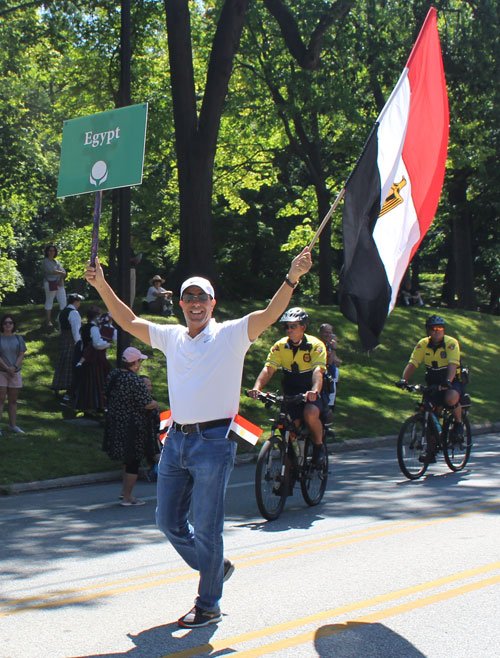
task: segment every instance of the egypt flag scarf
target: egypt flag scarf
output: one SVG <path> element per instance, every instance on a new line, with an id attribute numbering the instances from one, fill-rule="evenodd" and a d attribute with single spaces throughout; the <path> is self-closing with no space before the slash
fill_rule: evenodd
<path id="1" fill-rule="evenodd" d="M 358 324 L 358 331 L 363 349 L 370 350 L 376 346 L 387 316 L 394 307 L 401 281 L 410 262 L 434 217 L 443 184 L 449 132 L 448 101 L 435 10 L 431 8 L 399 80 L 370 133 L 364 149 L 351 175 L 345 185 L 343 220 L 344 263 L 340 278 L 339 301 L 342 312 L 350 320 Z"/>

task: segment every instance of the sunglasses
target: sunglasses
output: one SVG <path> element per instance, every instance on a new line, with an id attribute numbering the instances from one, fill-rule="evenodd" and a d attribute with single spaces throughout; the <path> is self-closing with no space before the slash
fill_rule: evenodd
<path id="1" fill-rule="evenodd" d="M 286 331 L 287 330 L 294 330 L 300 326 L 298 323 L 294 323 L 290 324 L 290 323 L 285 326 Z"/>
<path id="2" fill-rule="evenodd" d="M 444 327 L 442 326 L 435 326 L 431 327 L 431 330 L 434 331 L 439 331 L 444 330 Z"/>
<path id="3" fill-rule="evenodd" d="M 5 320 L 3 323 L 3 325 L 9 324 L 13 324 L 15 323 L 11 320 Z"/>
<path id="4" fill-rule="evenodd" d="M 207 302 L 209 299 L 209 295 L 205 293 L 196 294 L 188 293 L 184 293 L 182 299 L 183 301 L 191 303 L 196 301 L 201 302 Z"/>

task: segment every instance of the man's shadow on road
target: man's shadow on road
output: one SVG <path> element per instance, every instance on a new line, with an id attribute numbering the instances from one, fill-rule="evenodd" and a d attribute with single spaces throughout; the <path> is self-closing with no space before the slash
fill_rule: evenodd
<path id="1" fill-rule="evenodd" d="M 408 641 L 382 624 L 357 622 L 347 622 L 322 626 L 315 632 L 314 643 L 318 658 L 359 658 L 364 655 L 373 658 L 386 658 L 404 656 L 404 658 L 425 658 L 425 656 Z M 213 658 L 235 653 L 236 649 L 229 646 L 214 652 L 210 640 L 216 630 L 214 625 L 192 630 L 188 629 L 179 629 L 175 622 L 145 630 L 137 635 L 127 635 L 136 646 L 124 652 L 86 655 L 73 658 L 158 658 L 196 648 L 196 656 L 209 656 Z"/>
<path id="2" fill-rule="evenodd" d="M 414 647 L 410 642 L 382 624 L 377 623 L 348 622 L 342 623 L 325 625 L 317 629 L 314 640 L 315 649 L 319 658 L 359 658 L 364 655 L 373 658 L 387 658 L 404 656 L 404 658 L 426 658 L 424 654 Z"/>
<path id="3" fill-rule="evenodd" d="M 104 653 L 75 656 L 74 658 L 161 658 L 178 652 L 196 648 L 199 652 L 193 655 L 208 655 L 212 658 L 229 654 L 235 653 L 235 649 L 227 647 L 218 651 L 213 651 L 214 647 L 209 642 L 218 627 L 214 624 L 196 629 L 178 628 L 177 621 L 145 630 L 136 635 L 128 634 L 127 637 L 134 642 L 135 646 L 123 652 L 115 653 Z"/>

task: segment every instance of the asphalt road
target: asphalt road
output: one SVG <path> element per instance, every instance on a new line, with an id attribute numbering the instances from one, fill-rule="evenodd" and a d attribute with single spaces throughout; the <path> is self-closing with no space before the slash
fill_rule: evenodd
<path id="1" fill-rule="evenodd" d="M 279 520 L 268 524 L 259 517 L 253 494 L 254 464 L 235 468 L 227 496 L 225 541 L 227 555 L 236 563 L 236 571 L 225 587 L 222 623 L 195 630 L 178 629 L 176 620 L 192 606 L 198 577 L 185 566 L 154 526 L 155 489 L 153 484 L 139 482 L 136 493 L 148 501 L 143 508 L 118 507 L 119 484 L 112 483 L 20 494 L 1 498 L 0 658 L 146 658 L 232 655 L 245 656 L 356 658 L 373 657 L 478 658 L 500 656 L 498 613 L 500 606 L 500 433 L 474 437 L 473 455 L 467 469 L 454 475 L 440 459 L 419 482 L 406 482 L 398 469 L 393 445 L 330 456 L 330 482 L 322 505 L 309 509 L 297 490 Z"/>

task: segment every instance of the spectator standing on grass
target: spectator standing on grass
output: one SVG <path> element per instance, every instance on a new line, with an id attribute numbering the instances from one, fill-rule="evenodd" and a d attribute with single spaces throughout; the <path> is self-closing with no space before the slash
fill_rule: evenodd
<path id="1" fill-rule="evenodd" d="M 107 312 L 102 313 L 97 322 L 99 329 L 100 334 L 103 339 L 107 341 L 110 345 L 117 342 L 117 329 L 113 324 L 113 320 L 111 314 Z"/>
<path id="2" fill-rule="evenodd" d="M 75 373 L 76 383 L 75 408 L 84 411 L 87 415 L 94 416 L 96 412 L 103 411 L 105 407 L 104 390 L 106 378 L 111 369 L 106 356 L 106 351 L 111 343 L 102 338 L 97 322 L 102 310 L 95 306 L 91 306 L 87 311 L 87 322 L 81 327 L 82 349 L 83 347 L 82 358 Z"/>
<path id="3" fill-rule="evenodd" d="M 310 270 L 312 263 L 309 251 L 306 247 L 292 262 L 287 276 L 267 307 L 236 320 L 218 323 L 212 317 L 216 302 L 213 286 L 208 280 L 195 276 L 183 282 L 180 292 L 180 303 L 187 326 L 176 324 L 155 324 L 137 316 L 116 295 L 105 280 L 98 258 L 95 267 L 87 266 L 86 280 L 95 287 L 119 326 L 146 344 L 162 351 L 166 355 L 169 397 L 173 423 L 169 429 L 159 463 L 156 519 L 158 525 L 187 564 L 200 574 L 198 593 L 194 607 L 177 621 L 181 627 L 195 628 L 220 621 L 222 617 L 219 605 L 224 581 L 228 579 L 234 570 L 232 563 L 223 557 L 224 498 L 236 451 L 236 443 L 226 439 L 231 421 L 238 411 L 244 357 L 252 342 L 284 312 L 300 277 Z M 187 519 L 191 505 L 193 511 L 194 529 Z"/>
<path id="4" fill-rule="evenodd" d="M 105 389 L 107 404 L 103 445 L 103 449 L 111 459 L 120 461 L 124 464 L 122 489 L 120 497 L 122 506 L 135 506 L 144 505 L 144 501 L 137 499 L 133 496 L 133 489 L 137 479 L 141 461 L 145 457 L 153 464 L 156 447 L 149 427 L 147 414 L 153 410 L 158 410 L 158 404 L 148 391 L 143 379 L 137 374 L 141 367 L 142 361 L 149 358 L 134 347 L 129 347 L 123 351 L 120 368 L 113 369 L 107 379 Z"/>
<path id="5" fill-rule="evenodd" d="M 59 349 L 56 365 L 51 387 L 57 394 L 61 391 L 65 391 L 64 399 L 69 402 L 70 391 L 72 390 L 74 367 L 74 352 L 76 343 L 80 340 L 81 317 L 78 309 L 84 297 L 76 293 L 68 294 L 68 305 L 59 313 L 59 324 L 60 328 Z"/>
<path id="6" fill-rule="evenodd" d="M 327 403 L 333 413 L 337 390 L 337 385 L 339 377 L 339 368 L 341 361 L 337 354 L 337 338 L 333 331 L 332 325 L 325 323 L 319 327 L 319 336 L 325 345 L 327 350 L 327 374 L 325 378 L 325 392 L 327 396 Z"/>
<path id="7" fill-rule="evenodd" d="M 23 337 L 16 334 L 16 323 L 14 317 L 9 314 L 5 314 L 0 321 L 0 419 L 1 419 L 6 397 L 8 402 L 8 414 L 10 430 L 15 433 L 22 434 L 26 433 L 17 425 L 17 403 L 19 391 L 22 387 L 21 364 L 24 358 L 26 350 L 26 345 Z M 0 435 L 3 433 L 0 427 Z"/>
<path id="8" fill-rule="evenodd" d="M 64 286 L 64 280 L 66 276 L 66 272 L 61 263 L 56 258 L 58 252 L 55 245 L 48 245 L 44 251 L 44 259 L 42 260 L 41 269 L 43 277 L 43 284 L 45 295 L 46 326 L 52 328 L 51 314 L 55 297 L 59 304 L 60 310 L 66 306 L 66 294 Z"/>

